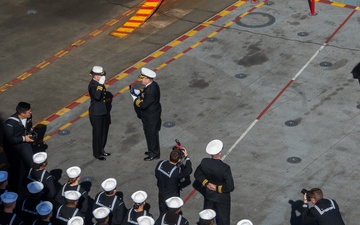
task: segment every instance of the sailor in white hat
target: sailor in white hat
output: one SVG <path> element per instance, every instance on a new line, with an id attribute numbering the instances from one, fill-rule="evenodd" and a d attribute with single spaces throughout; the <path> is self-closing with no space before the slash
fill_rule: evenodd
<path id="1" fill-rule="evenodd" d="M 223 142 L 217 139 L 210 141 L 206 147 L 206 151 L 212 158 L 204 158 L 199 165 L 195 171 L 194 175 L 195 179 L 207 190 L 204 194 L 204 209 L 213 209 L 216 213 L 217 225 L 226 225 L 230 224 L 230 213 L 231 209 L 230 194 L 234 189 L 234 183 L 230 166 L 225 163 L 221 160 L 223 146 Z"/>
<path id="2" fill-rule="evenodd" d="M 237 224 L 238 225 L 253 225 L 253 224 L 250 220 L 246 219 L 244 219 L 240 220 Z"/>
<path id="3" fill-rule="evenodd" d="M 179 197 L 175 197 L 177 196 L 169 198 L 165 201 L 166 203 L 168 208 L 168 212 L 167 212 L 161 216 L 157 219 L 156 224 L 169 224 L 184 225 L 188 225 L 189 223 L 187 219 L 182 216 L 181 207 L 182 207 L 184 203 L 182 199 Z"/>
<path id="4" fill-rule="evenodd" d="M 103 207 L 96 208 L 92 213 L 96 221 L 96 224 L 99 225 L 104 225 L 109 224 L 109 220 L 110 210 L 108 207 L 101 206 Z"/>
<path id="5" fill-rule="evenodd" d="M 76 216 L 85 217 L 84 213 L 83 213 L 77 208 L 78 204 L 78 201 L 81 195 L 81 193 L 77 191 L 70 190 L 65 192 L 64 195 L 66 199 L 66 204 L 59 207 L 56 213 L 56 221 L 62 225 L 67 225 L 68 221 L 73 217 Z"/>
<path id="6" fill-rule="evenodd" d="M 42 199 L 44 185 L 40 182 L 36 181 L 32 181 L 34 182 L 30 182 L 27 186 L 27 190 L 31 194 L 27 197 L 19 204 L 20 208 L 21 217 L 23 218 L 25 223 L 30 224 L 32 224 L 37 218 L 38 220 L 38 215 L 36 207 L 41 201 L 42 203 L 41 197 Z"/>
<path id="7" fill-rule="evenodd" d="M 142 121 L 147 144 L 147 150 L 144 154 L 149 155 L 143 159 L 146 161 L 150 161 L 160 158 L 160 150 L 159 133 L 161 126 L 161 112 L 162 110 L 160 102 L 160 87 L 154 80 L 156 77 L 156 72 L 148 68 L 142 67 L 140 71 L 139 78 L 144 86 L 144 88 L 136 98 L 134 104 L 135 111 L 138 117 Z"/>
<path id="8" fill-rule="evenodd" d="M 76 166 L 71 166 L 73 167 L 69 167 L 66 171 L 68 178 L 67 182 L 64 184 L 57 194 L 56 199 L 60 204 L 64 204 L 66 203 L 65 192 L 68 191 L 73 190 L 77 191 L 81 193 L 81 197 L 79 198 L 78 207 L 79 208 L 81 212 L 86 213 L 88 208 L 88 193 L 80 184 L 80 177 L 81 171 L 80 167 Z"/>
<path id="9" fill-rule="evenodd" d="M 18 195 L 14 192 L 5 192 L 0 197 L 3 203 L 3 209 L 4 210 L 0 211 L 0 224 L 11 224 L 18 225 L 23 223 L 23 220 L 19 217 L 18 217 L 14 211 L 14 210 L 16 206 L 16 202 L 18 198 Z"/>
<path id="10" fill-rule="evenodd" d="M 148 216 L 140 216 L 137 220 L 138 225 L 154 225 L 155 223 L 154 219 L 152 217 Z"/>
<path id="11" fill-rule="evenodd" d="M 148 216 L 153 217 L 145 208 L 147 196 L 147 193 L 144 191 L 140 190 L 135 192 L 131 195 L 131 199 L 133 200 L 134 204 L 127 212 L 127 214 L 125 218 L 127 224 L 129 225 L 133 224 L 137 224 L 137 219 L 141 216 Z"/>
<path id="12" fill-rule="evenodd" d="M 7 192 L 8 178 L 8 172 L 3 170 L 0 170 L 0 197 L 3 193 Z M 0 206 L 2 202 L 0 198 Z"/>
<path id="13" fill-rule="evenodd" d="M 28 174 L 28 179 L 32 181 L 37 181 L 43 183 L 44 187 L 43 192 L 44 190 L 44 196 L 48 199 L 54 199 L 56 195 L 55 182 L 53 176 L 45 169 L 47 165 L 47 153 L 45 152 L 40 152 L 33 155 L 33 168 L 31 168 Z"/>
<path id="14" fill-rule="evenodd" d="M 106 100 L 107 100 L 105 83 L 106 77 L 106 73 L 102 66 L 94 66 L 90 72 L 92 78 L 88 86 L 88 91 L 91 99 L 90 103 L 89 112 L 89 117 L 92 128 L 92 142 L 93 156 L 97 159 L 102 161 L 106 160 L 105 156 L 110 156 L 111 154 L 104 151 L 105 145 L 106 145 L 109 125 L 109 121 L 107 118 L 108 113 Z"/>
<path id="15" fill-rule="evenodd" d="M 200 225 L 213 225 L 215 222 L 216 212 L 214 210 L 210 209 L 205 209 L 199 213 L 199 220 L 197 224 Z"/>
<path id="16" fill-rule="evenodd" d="M 53 205 L 52 203 L 48 201 L 46 201 L 39 203 L 36 207 L 37 212 L 40 216 L 40 219 L 37 219 L 31 224 L 36 225 L 49 225 L 51 224 L 50 220 L 52 216 Z"/>
<path id="17" fill-rule="evenodd" d="M 84 225 L 84 220 L 83 218 L 79 216 L 74 216 L 76 217 L 72 217 L 67 223 L 67 225 Z"/>
<path id="18" fill-rule="evenodd" d="M 95 197 L 95 207 L 99 207 L 104 206 L 108 207 L 112 216 L 110 216 L 110 221 L 109 223 L 117 224 L 121 224 L 126 214 L 126 207 L 124 202 L 122 198 L 121 197 L 121 193 L 117 191 L 116 186 L 117 188 L 117 182 L 115 178 L 109 178 L 104 181 L 103 181 L 101 185 L 104 191 L 99 192 Z"/>

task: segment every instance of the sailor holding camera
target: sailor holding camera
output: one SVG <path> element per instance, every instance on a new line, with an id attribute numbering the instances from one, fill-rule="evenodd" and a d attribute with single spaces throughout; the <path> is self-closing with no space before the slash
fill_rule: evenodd
<path id="1" fill-rule="evenodd" d="M 339 206 L 335 200 L 323 198 L 323 191 L 319 188 L 313 188 L 308 191 L 304 188 L 301 192 L 304 196 L 304 200 L 302 216 L 302 223 L 312 223 L 316 221 L 319 225 L 345 225 L 339 210 Z M 315 206 L 309 207 L 308 202 L 310 202 Z"/>
<path id="2" fill-rule="evenodd" d="M 181 182 L 185 177 L 189 176 L 192 172 L 192 165 L 186 149 L 182 147 L 178 150 L 175 146 L 170 155 L 170 160 L 163 160 L 158 163 L 155 169 L 155 176 L 157 180 L 157 185 L 159 190 L 158 197 L 160 216 L 167 212 L 168 208 L 166 204 L 166 200 L 171 197 L 177 196 L 178 198 L 180 195 L 180 190 L 182 186 Z M 185 160 L 181 163 L 182 159 Z"/>
<path id="3" fill-rule="evenodd" d="M 32 113 L 30 104 L 26 102 L 19 102 L 16 108 L 16 113 L 11 116 L 5 121 L 4 126 L 4 132 L 5 136 L 4 141 L 4 149 L 9 161 L 10 166 L 9 171 L 9 182 L 10 190 L 18 192 L 21 185 L 21 182 L 26 176 L 27 171 L 31 168 L 32 161 L 33 151 L 31 143 L 33 143 L 35 138 L 33 136 L 34 133 L 32 125 Z"/>

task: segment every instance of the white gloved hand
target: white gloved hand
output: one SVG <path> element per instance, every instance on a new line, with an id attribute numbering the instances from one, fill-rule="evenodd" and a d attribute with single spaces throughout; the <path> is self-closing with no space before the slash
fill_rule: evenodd
<path id="1" fill-rule="evenodd" d="M 99 84 L 104 84 L 106 79 L 106 77 L 105 76 L 101 76 L 101 78 L 99 80 Z"/>
<path id="2" fill-rule="evenodd" d="M 131 96 L 134 102 L 137 98 L 137 97 L 138 96 L 132 95 Z"/>

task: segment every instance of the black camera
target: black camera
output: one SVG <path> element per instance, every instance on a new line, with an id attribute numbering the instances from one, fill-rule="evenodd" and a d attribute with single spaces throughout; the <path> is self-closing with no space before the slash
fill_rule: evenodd
<path id="1" fill-rule="evenodd" d="M 38 138 L 38 134 L 33 130 L 29 132 L 28 131 L 28 135 L 30 135 L 29 138 L 33 140 L 36 140 Z"/>
<path id="2" fill-rule="evenodd" d="M 306 197 L 307 201 L 310 201 L 310 197 L 309 193 L 310 193 L 308 190 L 303 188 L 301 191 L 301 192 L 304 196 L 306 193 Z"/>

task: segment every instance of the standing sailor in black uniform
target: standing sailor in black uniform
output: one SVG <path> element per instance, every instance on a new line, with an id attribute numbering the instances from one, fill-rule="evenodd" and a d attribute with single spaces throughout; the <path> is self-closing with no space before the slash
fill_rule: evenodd
<path id="1" fill-rule="evenodd" d="M 196 170 L 194 174 L 195 179 L 205 188 L 204 205 L 204 209 L 213 209 L 216 213 L 216 217 L 217 225 L 230 225 L 230 221 L 231 201 L 230 192 L 234 191 L 234 183 L 230 166 L 224 163 L 221 159 L 222 155 L 223 143 L 219 140 L 213 140 L 209 142 L 206 148 L 206 152 L 212 157 L 210 158 L 204 158 L 199 165 Z"/>
<path id="2" fill-rule="evenodd" d="M 23 224 L 23 220 L 14 212 L 14 210 L 16 206 L 16 201 L 18 197 L 18 195 L 14 192 L 7 192 L 3 194 L 2 193 L 1 198 L 4 207 L 2 211 L 0 211 L 0 224 L 3 225 L 19 225 Z"/>
<path id="3" fill-rule="evenodd" d="M 117 192 L 116 185 L 117 187 L 117 181 L 113 178 L 107 178 L 101 185 L 104 191 L 98 193 L 95 197 L 95 201 L 93 209 L 104 206 L 109 208 L 110 210 L 110 220 L 109 224 L 114 225 L 118 225 L 122 224 L 126 215 L 127 208 L 126 207 L 121 195 L 123 193 Z"/>
<path id="4" fill-rule="evenodd" d="M 145 86 L 143 90 L 137 95 L 134 90 L 130 87 L 130 93 L 134 98 L 135 110 L 137 113 L 137 115 L 142 121 L 148 149 L 144 154 L 149 155 L 143 159 L 146 161 L 149 161 L 160 158 L 160 151 L 159 132 L 161 128 L 161 114 L 162 110 L 160 102 L 160 86 L 153 80 L 156 78 L 156 74 L 153 70 L 143 67 L 139 76 L 143 85 Z"/>
<path id="5" fill-rule="evenodd" d="M 65 204 L 66 201 L 65 196 L 65 192 L 70 190 L 74 190 L 80 192 L 81 196 L 79 200 L 78 207 L 79 208 L 81 212 L 86 214 L 88 207 L 88 193 L 80 184 L 80 177 L 81 171 L 80 167 L 76 166 L 75 166 L 68 168 L 66 171 L 68 177 L 68 181 L 63 185 L 57 194 L 56 199 L 60 204 Z"/>
<path id="6" fill-rule="evenodd" d="M 163 160 L 158 163 L 155 169 L 155 176 L 157 180 L 158 194 L 158 201 L 160 216 L 168 211 L 167 206 L 165 202 L 168 198 L 176 196 L 179 197 L 180 195 L 180 190 L 181 180 L 188 176 L 192 173 L 192 165 L 186 149 L 182 148 L 181 150 L 172 150 L 170 154 L 169 160 Z M 182 155 L 184 158 L 184 162 L 180 163 L 182 159 Z"/>
<path id="7" fill-rule="evenodd" d="M 123 223 L 123 225 L 136 225 L 138 224 L 137 219 L 141 216 L 148 216 L 153 217 L 145 208 L 146 204 L 147 194 L 145 191 L 140 191 L 142 190 L 138 191 L 137 191 L 131 195 L 131 197 L 134 203 L 134 206 L 127 211 L 127 214 Z"/>
<path id="8" fill-rule="evenodd" d="M 40 152 L 33 155 L 33 168 L 31 168 L 28 174 L 28 179 L 31 181 L 36 181 L 41 182 L 44 186 L 44 197 L 47 199 L 51 200 L 55 198 L 56 194 L 55 184 L 54 177 L 45 169 L 47 165 L 48 161 L 47 160 L 47 153 L 45 152 Z"/>
<path id="9" fill-rule="evenodd" d="M 48 201 L 46 201 L 39 203 L 36 207 L 36 209 L 38 213 L 40 216 L 40 218 L 36 220 L 31 224 L 33 225 L 50 225 L 52 224 L 51 221 L 50 221 L 53 214 L 52 212 L 53 208 L 53 207 L 52 203 Z"/>
<path id="10" fill-rule="evenodd" d="M 94 66 L 90 72 L 92 79 L 88 86 L 88 90 L 91 100 L 89 110 L 89 118 L 91 123 L 92 129 L 92 140 L 93 156 L 99 160 L 106 160 L 105 156 L 110 156 L 111 154 L 104 151 L 107 140 L 108 130 L 110 122 L 106 102 L 106 89 L 104 84 L 106 79 L 106 74 L 102 66 Z"/>
<path id="11" fill-rule="evenodd" d="M 182 216 L 182 213 L 181 208 L 184 204 L 182 199 L 179 197 L 171 197 L 166 200 L 166 203 L 169 211 L 159 217 L 155 223 L 155 225 L 189 225 L 189 223 L 187 219 Z"/>
<path id="12" fill-rule="evenodd" d="M 32 144 L 35 140 L 35 139 L 32 121 L 32 112 L 30 104 L 25 102 L 19 102 L 16 108 L 16 113 L 9 117 L 4 123 L 4 150 L 7 156 L 10 165 L 9 172 L 9 190 L 14 191 L 20 193 L 20 187 L 25 186 L 22 182 L 26 179 L 26 174 L 31 167 L 32 163 L 32 159 L 33 153 Z"/>
<path id="13" fill-rule="evenodd" d="M 41 197 L 42 199 L 42 193 L 44 186 L 41 182 L 35 181 L 33 181 L 27 185 L 28 192 L 31 194 L 26 198 L 18 205 L 19 210 L 18 208 L 19 215 L 23 218 L 25 223 L 27 224 L 31 224 L 37 219 L 38 219 L 39 215 L 36 209 L 37 205 L 41 202 L 42 202 Z"/>
<path id="14" fill-rule="evenodd" d="M 72 218 L 76 216 L 81 216 L 84 220 L 85 216 L 83 213 L 79 212 L 81 211 L 77 208 L 79 197 L 80 199 L 81 194 L 77 191 L 66 191 L 65 193 L 66 203 L 65 205 L 61 205 L 57 210 L 56 215 L 56 224 L 61 225 L 67 225 L 68 221 Z"/>

